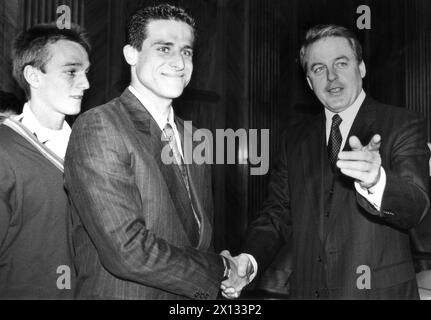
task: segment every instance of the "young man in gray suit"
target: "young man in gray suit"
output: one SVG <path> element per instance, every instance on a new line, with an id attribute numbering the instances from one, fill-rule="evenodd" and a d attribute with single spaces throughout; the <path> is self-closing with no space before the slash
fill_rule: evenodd
<path id="1" fill-rule="evenodd" d="M 213 202 L 211 192 L 211 175 L 209 166 L 195 164 L 184 151 L 183 137 L 191 136 L 192 132 L 174 113 L 171 101 L 180 96 L 190 80 L 193 68 L 193 47 L 195 36 L 194 20 L 182 9 L 168 5 L 159 5 L 138 10 L 129 21 L 127 44 L 123 50 L 125 59 L 130 66 L 131 84 L 120 97 L 81 115 L 75 123 L 66 157 L 65 172 L 66 184 L 73 207 L 75 262 L 78 274 L 77 298 L 142 299 L 215 299 L 219 293 L 221 280 L 235 277 L 236 266 L 220 255 L 212 252 Z M 168 164 L 161 155 L 169 147 L 175 159 L 173 164 Z"/>

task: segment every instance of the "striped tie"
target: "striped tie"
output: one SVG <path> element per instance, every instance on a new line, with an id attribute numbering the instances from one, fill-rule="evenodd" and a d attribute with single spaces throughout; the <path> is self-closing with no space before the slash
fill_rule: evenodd
<path id="1" fill-rule="evenodd" d="M 328 148 L 327 146 L 328 153 L 328 157 L 332 168 L 335 169 L 336 165 L 336 163 L 342 142 L 342 138 L 341 133 L 339 127 L 342 121 L 341 117 L 337 114 L 335 114 L 332 119 L 331 131 L 328 143 Z"/>
<path id="2" fill-rule="evenodd" d="M 191 197 L 188 177 L 186 169 L 184 165 L 183 160 L 176 141 L 174 131 L 172 127 L 168 122 L 164 127 L 163 131 L 167 138 L 177 164 L 179 167 L 182 177 L 183 180 L 187 190 L 190 201 Z M 200 221 L 193 207 L 193 204 L 191 203 L 192 208 L 195 218 L 196 221 L 198 225 L 198 229 L 200 232 Z"/>

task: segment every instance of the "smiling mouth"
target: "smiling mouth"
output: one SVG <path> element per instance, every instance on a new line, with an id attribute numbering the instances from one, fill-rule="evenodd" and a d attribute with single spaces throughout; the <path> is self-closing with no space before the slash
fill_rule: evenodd
<path id="1" fill-rule="evenodd" d="M 84 95 L 75 95 L 70 97 L 73 97 L 71 98 L 78 100 L 82 100 L 83 96 Z"/>
<path id="2" fill-rule="evenodd" d="M 329 92 L 331 94 L 336 94 L 340 93 L 343 89 L 342 87 L 334 87 L 336 88 L 331 88 L 326 91 Z"/>
<path id="3" fill-rule="evenodd" d="M 162 73 L 162 75 L 167 77 L 174 78 L 182 78 L 186 75 L 182 74 L 172 74 Z"/>

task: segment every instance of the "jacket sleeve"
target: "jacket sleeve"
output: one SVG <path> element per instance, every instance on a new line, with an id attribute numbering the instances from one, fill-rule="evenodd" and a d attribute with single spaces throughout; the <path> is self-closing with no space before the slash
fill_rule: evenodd
<path id="1" fill-rule="evenodd" d="M 0 254 L 7 234 L 11 218 L 12 213 L 11 208 L 11 202 L 10 202 L 13 190 L 14 182 L 14 177 L 13 173 L 4 157 L 4 153 L 0 151 L 0 208 Z"/>
<path id="2" fill-rule="evenodd" d="M 66 184 L 72 204 L 78 213 L 84 226 L 95 246 L 102 265 L 116 277 L 191 298 L 216 298 L 224 271 L 223 262 L 218 254 L 199 251 L 191 247 L 177 247 L 158 237 L 146 225 L 145 216 L 152 214 L 146 206 L 135 183 L 134 173 L 131 168 L 130 157 L 120 133 L 104 115 L 93 112 L 87 112 L 78 119 L 73 127 L 65 162 L 65 176 Z"/>
<path id="3" fill-rule="evenodd" d="M 429 210 L 428 182 L 429 176 L 429 159 L 430 153 L 426 141 L 425 135 L 426 131 L 424 121 L 416 117 L 406 121 L 397 130 L 394 141 L 391 144 L 389 163 L 383 164 L 386 173 L 387 179 L 382 201 L 381 210 L 377 211 L 369 202 L 357 193 L 358 203 L 370 213 L 381 217 L 385 223 L 403 229 L 409 229 L 415 226 L 422 220 Z"/>

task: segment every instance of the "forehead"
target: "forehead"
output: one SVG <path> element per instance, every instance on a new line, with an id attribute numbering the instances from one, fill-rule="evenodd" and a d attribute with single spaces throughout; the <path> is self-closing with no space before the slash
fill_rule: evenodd
<path id="1" fill-rule="evenodd" d="M 143 41 L 154 42 L 160 41 L 167 42 L 171 42 L 182 45 L 187 45 L 191 46 L 194 40 L 193 31 L 192 27 L 186 23 L 181 21 L 171 20 L 151 20 L 147 25 L 147 38 Z"/>
<path id="2" fill-rule="evenodd" d="M 84 47 L 78 43 L 68 40 L 59 40 L 54 43 L 48 44 L 47 48 L 49 55 L 49 60 L 47 63 L 47 67 L 52 66 L 56 66 L 60 67 L 64 65 L 74 64 L 78 65 L 82 65 L 83 67 L 87 68 L 89 64 L 89 60 L 88 55 Z"/>
<path id="3" fill-rule="evenodd" d="M 307 49 L 306 53 L 306 57 L 308 64 L 313 63 L 329 61 L 336 59 L 343 56 L 350 58 L 355 58 L 354 52 L 349 42 L 346 38 L 340 37 L 326 37 L 319 40 L 310 45 Z"/>

